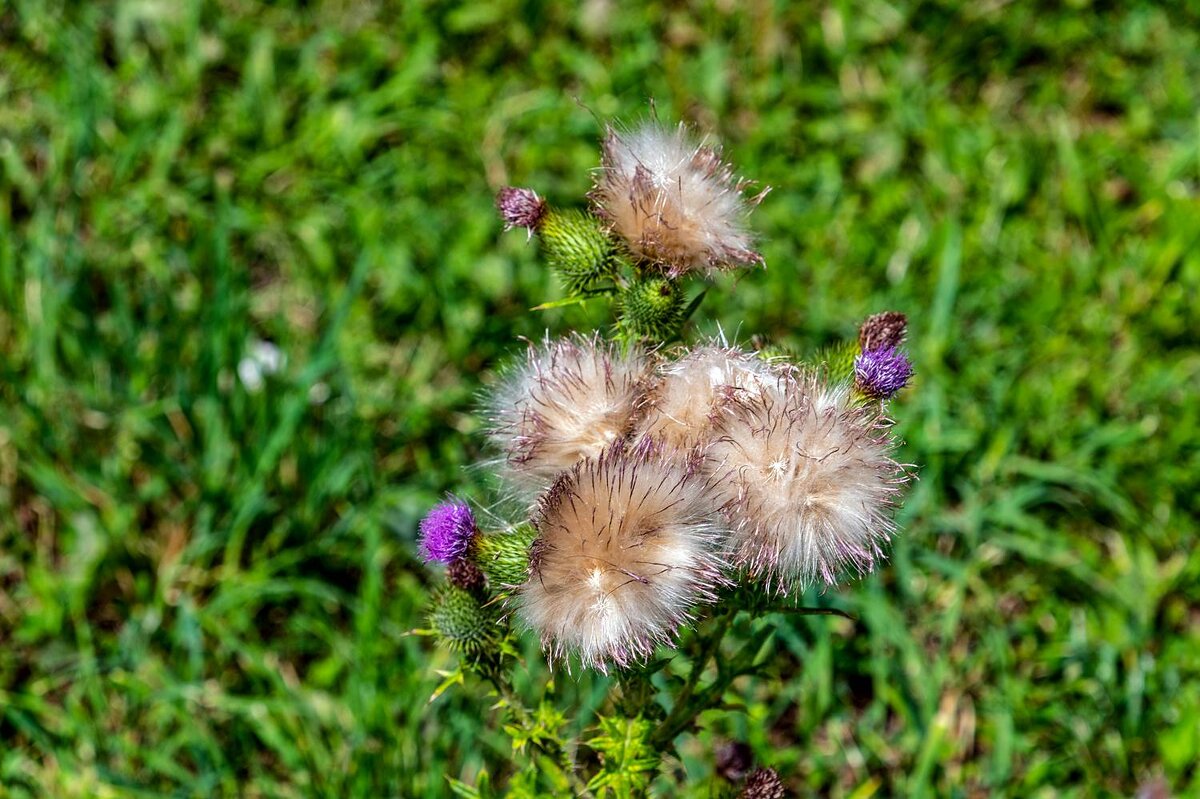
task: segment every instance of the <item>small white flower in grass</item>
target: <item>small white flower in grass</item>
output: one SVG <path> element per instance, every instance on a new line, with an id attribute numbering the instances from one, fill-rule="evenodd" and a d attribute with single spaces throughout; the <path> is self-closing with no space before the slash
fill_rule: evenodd
<path id="1" fill-rule="evenodd" d="M 489 437 L 504 454 L 508 465 L 502 475 L 519 496 L 531 498 L 547 488 L 560 473 L 584 458 L 595 457 L 610 446 L 626 441 L 633 428 L 653 366 L 644 351 L 623 352 L 618 346 L 597 337 L 575 336 L 531 346 L 524 361 L 512 369 L 489 400 Z"/>
<path id="2" fill-rule="evenodd" d="M 650 439 L 672 450 L 686 454 L 702 450 L 712 439 L 718 417 L 737 401 L 739 395 L 749 392 L 757 393 L 762 387 L 777 385 L 784 377 L 785 372 L 754 354 L 729 346 L 722 338 L 695 348 L 676 361 L 664 363 L 658 370 L 658 378 L 648 391 L 644 414 L 636 430 L 640 439 Z"/>
<path id="3" fill-rule="evenodd" d="M 286 364 L 286 355 L 274 344 L 268 341 L 255 340 L 250 347 L 250 353 L 239 361 L 237 368 L 239 379 L 249 393 L 258 393 L 263 388 L 266 377 L 276 374 L 282 370 Z"/>
<path id="4" fill-rule="evenodd" d="M 801 375 L 742 399 L 720 420 L 718 436 L 708 450 L 706 470 L 720 487 L 725 511 L 730 521 L 734 563 L 782 594 L 818 583 L 834 585 L 845 572 L 869 573 L 884 556 L 883 548 L 895 529 L 890 513 L 908 474 L 892 457 L 896 444 L 887 431 L 888 421 L 852 401 L 848 386 L 828 384 L 815 375 Z"/>
<path id="5" fill-rule="evenodd" d="M 674 277 L 691 271 L 704 273 L 763 263 L 762 256 L 753 249 L 753 239 L 745 222 L 751 207 L 760 202 L 768 190 L 748 199 L 742 194 L 748 183 L 735 177 L 731 166 L 721 160 L 719 151 L 696 141 L 684 124 L 670 130 L 653 121 L 627 131 L 608 130 L 602 146 L 602 165 L 597 174 L 591 196 L 597 213 L 624 240 L 635 257 L 661 265 Z"/>
<path id="6" fill-rule="evenodd" d="M 578 656 L 584 667 L 626 666 L 647 658 L 658 644 L 669 643 L 697 604 L 714 601 L 717 589 L 724 584 L 721 572 L 725 534 L 723 519 L 711 499 L 712 489 L 703 480 L 648 446 L 634 449 L 616 448 L 580 463 L 561 477 L 540 501 L 534 522 L 538 533 L 530 560 L 530 577 L 517 594 L 520 617 L 539 633 L 551 658 Z"/>

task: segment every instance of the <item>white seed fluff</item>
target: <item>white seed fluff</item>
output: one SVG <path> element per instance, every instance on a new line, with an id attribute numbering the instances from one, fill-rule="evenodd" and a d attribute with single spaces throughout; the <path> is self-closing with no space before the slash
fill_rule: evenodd
<path id="1" fill-rule="evenodd" d="M 538 533 L 531 557 L 531 576 L 518 593 L 519 614 L 540 636 L 552 659 L 577 655 L 584 667 L 624 666 L 648 657 L 658 644 L 669 643 L 696 604 L 714 601 L 723 559 L 724 523 L 703 480 L 647 447 L 609 450 L 597 459 L 587 459 L 562 476 L 540 501 L 535 523 Z"/>
<path id="2" fill-rule="evenodd" d="M 827 384 L 814 375 L 801 375 L 743 401 L 721 419 L 718 437 L 708 450 L 708 467 L 722 491 L 730 523 L 734 563 L 782 594 L 821 582 L 833 586 L 845 572 L 868 573 L 884 556 L 883 547 L 895 530 L 890 513 L 907 473 L 892 457 L 895 444 L 882 419 L 852 402 L 848 386 Z"/>
<path id="3" fill-rule="evenodd" d="M 551 485 L 556 477 L 584 458 L 596 457 L 610 445 L 625 441 L 633 429 L 653 367 L 645 352 L 625 352 L 596 336 L 573 336 L 532 346 L 523 362 L 509 373 L 489 400 L 489 438 L 504 454 L 507 463 L 501 472 L 509 485 L 520 497 L 531 498 Z"/>
<path id="4" fill-rule="evenodd" d="M 693 349 L 677 360 L 660 365 L 657 379 L 648 391 L 645 410 L 636 430 L 636 441 L 651 440 L 668 449 L 683 453 L 693 453 L 703 449 L 712 439 L 718 419 L 740 396 L 750 392 L 756 394 L 764 387 L 776 385 L 784 378 L 781 371 L 753 353 L 734 348 L 719 340 Z"/>
<path id="5" fill-rule="evenodd" d="M 742 194 L 747 182 L 736 179 L 730 166 L 721 160 L 718 150 L 697 143 L 684 125 L 668 129 L 653 121 L 621 133 L 609 127 L 602 149 L 602 161 L 591 196 L 598 214 L 626 241 L 631 252 L 638 258 L 663 265 L 672 276 L 694 271 L 707 272 L 763 263 L 762 256 L 753 249 L 753 239 L 745 223 L 751 206 L 759 203 L 766 191 L 749 200 Z"/>

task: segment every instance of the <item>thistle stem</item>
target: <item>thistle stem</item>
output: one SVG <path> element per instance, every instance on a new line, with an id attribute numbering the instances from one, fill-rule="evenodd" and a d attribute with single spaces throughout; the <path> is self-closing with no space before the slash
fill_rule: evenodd
<path id="1" fill-rule="evenodd" d="M 726 611 L 717 616 L 715 629 L 703 638 L 700 654 L 694 659 L 688 679 L 670 712 L 660 724 L 651 737 L 651 743 L 657 746 L 664 746 L 685 729 L 693 723 L 697 715 L 708 707 L 707 691 L 700 695 L 702 701 L 694 701 L 697 687 L 710 658 L 719 651 L 720 645 L 734 620 L 736 613 Z"/>

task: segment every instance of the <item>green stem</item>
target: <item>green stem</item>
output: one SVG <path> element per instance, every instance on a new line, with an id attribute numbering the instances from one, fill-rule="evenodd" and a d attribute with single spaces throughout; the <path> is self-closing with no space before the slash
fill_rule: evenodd
<path id="1" fill-rule="evenodd" d="M 856 617 L 845 611 L 833 608 L 796 607 L 782 606 L 762 608 L 762 612 L 770 612 L 787 613 L 799 615 L 832 616 L 836 616 L 848 619 L 852 621 L 857 621 Z"/>
<path id="2" fill-rule="evenodd" d="M 666 745 L 685 729 L 693 723 L 697 715 L 707 708 L 707 698 L 700 702 L 694 701 L 697 687 L 710 658 L 717 652 L 737 613 L 727 611 L 716 617 L 716 628 L 703 639 L 701 650 L 693 662 L 689 677 L 667 717 L 662 721 L 650 738 L 651 743 L 660 747 Z"/>

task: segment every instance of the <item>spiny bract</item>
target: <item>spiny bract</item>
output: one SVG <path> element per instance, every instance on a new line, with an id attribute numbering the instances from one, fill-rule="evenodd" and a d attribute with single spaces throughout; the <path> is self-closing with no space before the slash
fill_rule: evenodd
<path id="1" fill-rule="evenodd" d="M 429 613 L 429 624 L 438 634 L 439 638 L 453 650 L 469 654 L 479 654 L 495 646 L 500 637 L 501 629 L 498 625 L 498 615 L 493 609 L 486 607 L 474 592 L 452 585 L 445 585 L 435 594 Z"/>
<path id="2" fill-rule="evenodd" d="M 528 577 L 530 548 L 536 536 L 536 532 L 531 524 L 520 524 L 503 531 L 481 535 L 475 539 L 473 555 L 475 562 L 481 569 L 491 583 L 493 588 L 499 590 L 512 589 L 524 583 Z"/>
<path id="3" fill-rule="evenodd" d="M 632 339 L 659 342 L 672 340 L 678 333 L 684 321 L 684 306 L 686 297 L 679 282 L 659 277 L 651 277 L 633 282 L 620 292 L 615 310 L 619 327 Z"/>
<path id="4" fill-rule="evenodd" d="M 579 294 L 596 287 L 599 282 L 619 271 L 619 257 L 611 239 L 607 236 L 600 221 L 592 214 L 576 210 L 550 210 L 541 217 L 539 233 L 547 262 L 560 279 L 569 294 Z"/>

